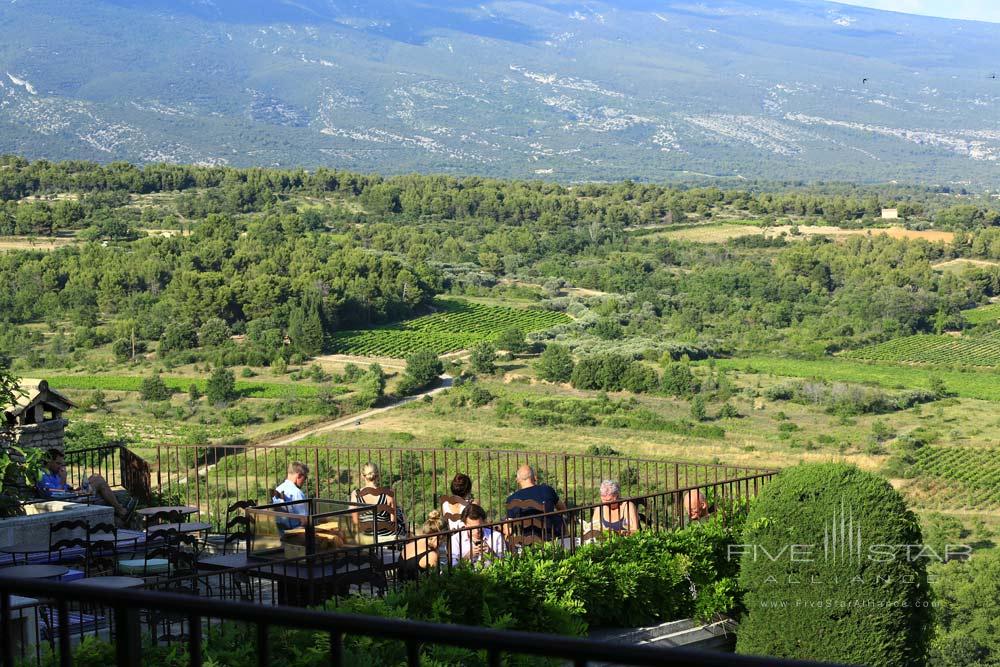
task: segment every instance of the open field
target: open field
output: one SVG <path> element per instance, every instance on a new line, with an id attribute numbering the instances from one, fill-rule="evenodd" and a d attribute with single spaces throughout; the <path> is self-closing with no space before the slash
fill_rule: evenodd
<path id="1" fill-rule="evenodd" d="M 554 311 L 492 306 L 460 300 L 438 300 L 439 312 L 399 323 L 367 330 L 340 331 L 333 335 L 333 348 L 340 354 L 393 357 L 398 358 L 419 350 L 430 350 L 439 354 L 465 349 L 482 340 L 490 340 L 509 328 L 518 328 L 526 333 L 543 330 L 556 325 L 571 322 L 570 316 Z"/>
<path id="2" fill-rule="evenodd" d="M 960 272 L 974 268 L 988 268 L 1000 266 L 1000 262 L 993 262 L 993 261 L 959 258 L 932 265 L 932 268 L 937 271 L 948 272 Z"/>
<path id="3" fill-rule="evenodd" d="M 1000 336 L 987 336 L 975 338 L 944 335 L 914 335 L 895 339 L 882 343 L 847 352 L 841 355 L 845 358 L 906 363 L 949 364 L 991 367 L 1000 367 Z"/>
<path id="4" fill-rule="evenodd" d="M 52 250 L 63 246 L 70 245 L 77 242 L 73 237 L 57 236 L 55 237 L 0 237 L 0 251 L 5 250 L 23 250 L 46 251 Z"/>
<path id="5" fill-rule="evenodd" d="M 800 360 L 769 357 L 752 357 L 740 359 L 717 359 L 717 367 L 789 377 L 826 379 L 826 380 L 877 384 L 887 388 L 928 388 L 932 377 L 941 378 L 948 391 L 960 397 L 1000 402 L 1000 373 L 987 370 L 975 371 L 942 370 L 926 368 L 846 360 L 841 358 L 827 358 L 816 360 Z"/>
<path id="6" fill-rule="evenodd" d="M 666 228 L 652 235 L 675 240 L 683 240 L 702 243 L 722 243 L 738 237 L 762 234 L 772 238 L 784 235 L 789 240 L 819 235 L 829 236 L 838 239 L 854 236 L 862 236 L 884 234 L 894 238 L 922 239 L 931 242 L 951 242 L 955 236 L 951 232 L 928 230 L 923 231 L 911 230 L 896 226 L 883 228 L 855 229 L 845 229 L 833 226 L 813 225 L 805 225 L 797 226 L 798 234 L 792 234 L 792 225 L 785 225 L 762 227 L 755 224 L 711 223 L 680 226 L 676 229 Z"/>
<path id="7" fill-rule="evenodd" d="M 86 390 L 117 391 L 139 392 L 144 376 L 135 375 L 46 375 L 45 377 L 53 387 Z M 236 380 L 236 390 L 241 396 L 249 398 L 309 398 L 317 396 L 320 390 L 318 385 L 304 382 L 299 383 L 255 382 Z M 186 392 L 193 384 L 204 394 L 207 382 L 203 377 L 182 377 L 162 375 L 163 383 L 176 392 Z M 335 393 L 346 393 L 348 389 L 341 387 L 326 387 Z"/>
<path id="8" fill-rule="evenodd" d="M 967 322 L 974 325 L 996 322 L 1000 321 L 1000 303 L 995 303 L 965 311 L 962 313 Z"/>

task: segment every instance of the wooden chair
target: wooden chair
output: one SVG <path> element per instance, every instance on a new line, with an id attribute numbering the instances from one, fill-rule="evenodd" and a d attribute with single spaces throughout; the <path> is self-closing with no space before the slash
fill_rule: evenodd
<path id="1" fill-rule="evenodd" d="M 547 527 L 545 519 L 537 515 L 545 514 L 545 508 L 543 504 L 533 500 L 514 500 L 506 503 L 507 516 L 511 516 L 512 511 L 516 512 L 516 516 L 507 522 L 508 530 L 507 539 L 508 545 L 512 548 L 518 548 L 544 542 L 547 531 Z"/>
<path id="2" fill-rule="evenodd" d="M 118 547 L 118 527 L 112 522 L 91 524 L 88 531 L 87 538 L 86 577 L 91 577 L 109 575 L 113 575 L 116 569 L 116 554 Z"/>
<path id="3" fill-rule="evenodd" d="M 395 502 L 394 490 L 386 487 L 367 487 L 357 491 L 357 499 L 360 503 L 375 505 L 372 520 L 359 520 L 357 526 L 361 534 L 375 536 L 376 530 L 386 536 L 395 535 L 399 532 L 398 517 L 398 507 Z M 363 499 L 367 496 L 380 497 L 384 494 L 390 502 L 379 504 L 367 502 Z M 385 513 L 390 517 L 387 521 L 377 520 L 374 515 Z"/>
<path id="4" fill-rule="evenodd" d="M 443 519 L 447 522 L 460 522 L 462 519 L 461 510 L 457 513 L 443 511 L 445 503 L 459 506 L 463 509 L 470 503 L 466 499 L 453 495 L 441 495 L 438 500 L 440 505 Z"/>
<path id="5" fill-rule="evenodd" d="M 73 565 L 79 564 L 83 565 L 86 559 L 87 543 L 86 535 L 89 529 L 88 521 L 80 519 L 57 522 L 50 525 L 48 551 L 48 562 L 56 562 Z M 71 531 L 81 531 L 83 536 L 74 536 Z M 69 537 L 65 535 L 60 536 L 60 533 L 69 533 Z"/>

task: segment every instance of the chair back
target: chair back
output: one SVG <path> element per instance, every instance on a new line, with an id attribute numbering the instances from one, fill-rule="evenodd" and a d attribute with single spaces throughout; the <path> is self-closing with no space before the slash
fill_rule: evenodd
<path id="1" fill-rule="evenodd" d="M 464 498 L 453 495 L 441 495 L 439 498 L 439 503 L 441 507 L 442 516 L 446 522 L 460 522 L 462 518 L 461 510 L 457 513 L 445 511 L 445 503 L 454 506 L 459 506 L 463 510 L 470 502 Z"/>
<path id="2" fill-rule="evenodd" d="M 116 525 L 112 523 L 96 523 L 90 525 L 87 536 L 86 575 L 91 576 L 106 572 L 113 572 L 115 568 L 115 558 L 118 545 L 118 529 Z"/>
<path id="3" fill-rule="evenodd" d="M 148 516 L 146 522 L 147 528 L 151 526 L 165 524 L 175 524 L 179 525 L 184 522 L 185 516 L 183 513 L 175 510 L 164 510 Z"/>
<path id="4" fill-rule="evenodd" d="M 230 545 L 234 545 L 234 551 L 237 550 L 240 542 L 245 542 L 247 551 L 252 551 L 253 533 L 253 520 L 248 516 L 242 516 L 238 515 L 230 518 L 225 527 L 225 533 L 223 541 L 223 552 L 224 554 L 229 552 Z"/>
<path id="5" fill-rule="evenodd" d="M 63 552 L 73 549 L 83 549 L 73 560 L 83 560 L 86 554 L 87 542 L 86 538 L 89 528 L 88 522 L 80 519 L 57 522 L 49 525 L 49 560 L 62 561 L 67 556 Z"/>
<path id="6" fill-rule="evenodd" d="M 515 518 L 508 519 L 507 524 L 509 526 L 508 543 L 511 547 L 520 547 L 542 542 L 547 532 L 547 524 L 545 519 L 540 516 L 546 512 L 544 505 L 538 501 L 516 499 L 505 504 L 509 516 L 512 511 L 516 513 Z"/>

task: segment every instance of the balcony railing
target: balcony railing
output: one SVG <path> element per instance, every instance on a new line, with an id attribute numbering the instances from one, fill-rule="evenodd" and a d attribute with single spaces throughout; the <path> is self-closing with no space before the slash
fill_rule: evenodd
<path id="1" fill-rule="evenodd" d="M 183 504 L 201 507 L 203 519 L 219 525 L 225 517 L 225 510 L 233 501 L 248 499 L 270 503 L 269 491 L 285 479 L 287 464 L 297 459 L 311 467 L 307 493 L 313 497 L 347 500 L 354 489 L 368 485 L 361 482 L 361 470 L 368 461 L 379 465 L 382 486 L 393 486 L 397 503 L 404 508 L 409 523 L 419 525 L 430 510 L 438 508 L 438 496 L 450 494 L 449 484 L 458 471 L 472 477 L 475 499 L 492 517 L 501 516 L 507 496 L 516 489 L 516 470 L 522 463 L 534 466 L 540 481 L 552 486 L 569 507 L 598 502 L 600 481 L 611 478 L 619 482 L 623 496 L 637 496 L 704 485 L 727 485 L 729 496 L 754 496 L 762 483 L 776 471 L 769 469 L 670 461 L 620 456 L 597 456 L 534 451 L 500 450 L 344 447 L 332 443 L 328 445 L 288 446 L 205 446 L 161 445 L 147 455 L 154 489 Z"/>
<path id="2" fill-rule="evenodd" d="M 15 667 L 17 658 L 11 600 L 12 595 L 48 600 L 53 610 L 51 645 L 60 666 L 72 665 L 72 607 L 98 608 L 106 612 L 110 621 L 105 637 L 115 645 L 115 663 L 120 667 L 138 667 L 149 662 L 143 659 L 143 647 L 151 640 L 143 637 L 142 624 L 150 615 L 183 618 L 188 625 L 184 643 L 190 666 L 199 667 L 204 663 L 205 640 L 223 623 L 239 623 L 248 643 L 254 647 L 258 666 L 269 667 L 272 663 L 271 628 L 288 627 L 320 633 L 329 638 L 329 664 L 338 667 L 345 664 L 344 636 L 359 636 L 400 641 L 405 647 L 405 662 L 412 667 L 421 664 L 421 646 L 438 645 L 467 649 L 485 656 L 487 665 L 499 667 L 505 655 L 524 655 L 553 658 L 581 666 L 604 663 L 620 665 L 670 665 L 678 667 L 812 666 L 816 663 L 669 648 L 614 643 L 552 635 L 430 623 L 284 607 L 270 607 L 232 601 L 200 599 L 194 606 L 189 595 L 138 590 L 109 590 L 48 581 L 3 579 L 0 575 L 0 634 L 2 640 L 2 667 Z"/>

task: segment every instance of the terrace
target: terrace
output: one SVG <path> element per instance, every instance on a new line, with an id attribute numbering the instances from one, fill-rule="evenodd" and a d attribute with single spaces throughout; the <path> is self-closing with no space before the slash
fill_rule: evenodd
<path id="1" fill-rule="evenodd" d="M 345 615 L 329 611 L 358 598 L 375 599 L 451 572 L 461 559 L 456 550 L 475 530 L 492 529 L 503 538 L 503 559 L 517 559 L 539 545 L 572 553 L 611 534 L 590 521 L 601 502 L 598 491 L 602 479 L 619 480 L 623 499 L 636 504 L 642 532 L 660 533 L 683 529 L 692 521 L 726 523 L 775 474 L 772 470 L 622 457 L 463 449 L 359 449 L 331 445 L 302 447 L 155 447 L 145 459 L 123 446 L 71 452 L 67 457 L 68 481 L 75 486 L 94 471 L 143 502 L 136 531 L 119 530 L 112 537 L 86 524 L 81 535 L 67 541 L 53 526 L 47 543 L 0 549 L 0 617 L 4 638 L 3 665 L 42 663 L 51 651 L 66 665 L 75 646 L 90 636 L 116 644 L 119 664 L 137 664 L 140 643 L 149 650 L 181 643 L 192 664 L 201 664 L 202 641 L 237 621 L 257 627 L 247 636 L 256 641 L 259 664 L 267 664 L 269 626 L 284 625 L 328 633 L 331 664 L 341 664 L 344 634 L 401 640 L 408 664 L 418 663 L 421 643 L 473 647 L 486 651 L 488 664 L 500 664 L 500 650 L 510 651 L 518 635 L 473 628 L 456 633 L 442 626 Z M 347 502 L 366 462 L 376 462 L 405 515 L 407 530 L 369 544 L 359 543 L 358 528 L 366 511 L 378 522 L 375 506 Z M 579 663 L 612 659 L 619 664 L 663 664 L 662 649 L 631 647 L 549 636 L 519 644 L 527 654 L 557 656 Z M 473 478 L 475 499 L 490 516 L 484 526 L 430 534 L 414 533 L 430 511 L 438 509 L 456 472 L 468 473 Z M 565 502 L 568 509 L 506 520 L 506 498 L 515 488 L 515 472 L 521 464 L 531 464 Z M 305 503 L 271 503 L 275 484 L 283 480 L 288 463 L 299 459 L 311 467 Z M 408 583 L 403 566 L 407 554 L 426 547 L 430 538 L 436 546 L 439 564 L 421 571 L 415 583 Z M 669 658 L 677 664 L 737 664 L 736 657 L 679 652 Z M 693 493 L 706 499 L 708 517 L 689 511 Z M 26 565 L 36 567 L 31 577 L 4 578 Z M 297 504 L 307 505 L 306 513 L 293 513 Z"/>

